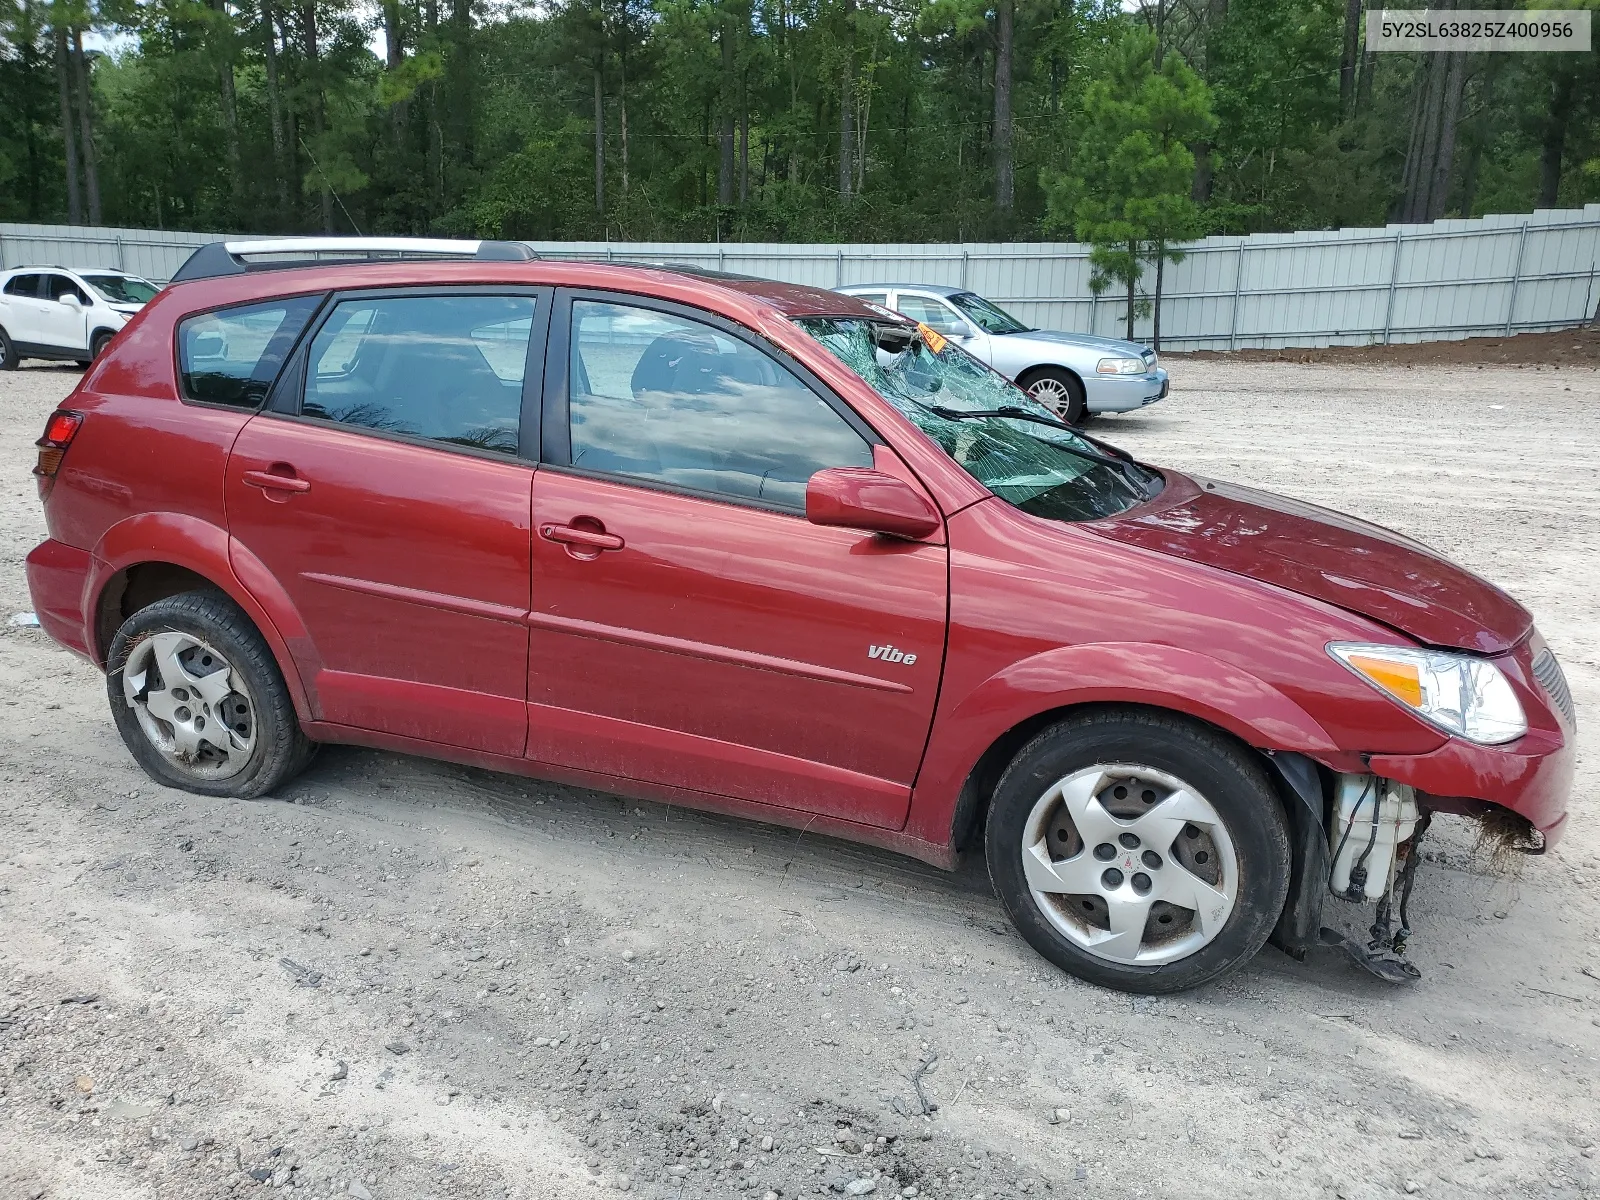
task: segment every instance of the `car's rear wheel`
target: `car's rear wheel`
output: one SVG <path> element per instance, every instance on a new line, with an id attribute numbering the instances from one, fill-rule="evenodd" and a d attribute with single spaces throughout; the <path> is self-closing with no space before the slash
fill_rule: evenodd
<path id="1" fill-rule="evenodd" d="M 1276 921 L 1287 894 L 1290 854 L 1285 816 L 1264 771 L 1249 751 L 1194 723 L 1140 710 L 1109 710 L 1055 725 L 1025 745 L 999 782 L 988 815 L 985 846 L 991 878 L 1021 935 L 1046 957 L 1074 975 L 1106 987 L 1151 994 L 1183 990 L 1219 976 L 1257 953 Z"/>
<path id="2" fill-rule="evenodd" d="M 218 591 L 193 591 L 162 599 L 132 614 L 116 633 L 108 657 L 107 686 L 114 719 L 125 744 L 144 770 L 160 783 L 202 794 L 248 798 L 272 791 L 306 767 L 316 747 L 300 729 L 289 693 L 269 648 L 244 612 Z"/>
<path id="3" fill-rule="evenodd" d="M 20 363 L 20 357 L 14 345 L 4 329 L 0 327 L 0 370 L 16 370 Z"/>
<path id="4" fill-rule="evenodd" d="M 1074 425 L 1082 424 L 1087 415 L 1085 391 L 1082 382 L 1071 372 L 1056 368 L 1041 368 L 1023 376 L 1022 385 L 1029 396 L 1046 406 L 1062 420 Z"/>

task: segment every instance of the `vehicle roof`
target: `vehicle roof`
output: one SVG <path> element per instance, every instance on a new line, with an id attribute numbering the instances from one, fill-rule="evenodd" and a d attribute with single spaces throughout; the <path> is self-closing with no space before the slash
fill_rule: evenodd
<path id="1" fill-rule="evenodd" d="M 683 264 L 656 264 L 594 259 L 533 259 L 525 261 L 488 261 L 441 258 L 357 262 L 311 262 L 243 275 L 202 277 L 169 284 L 169 290 L 186 292 L 215 284 L 224 279 L 250 280 L 249 290 L 262 298 L 305 291 L 313 274 L 315 290 L 370 286 L 412 285 L 433 282 L 464 283 L 483 282 L 570 287 L 625 288 L 632 279 L 643 285 L 669 280 L 738 293 L 762 303 L 786 317 L 839 316 L 884 320 L 884 314 L 854 297 L 826 289 L 716 271 Z M 641 290 L 651 294 L 655 289 L 645 285 Z"/>
<path id="2" fill-rule="evenodd" d="M 971 289 L 963 287 L 946 285 L 908 282 L 888 282 L 884 283 L 856 284 L 847 285 L 835 290 L 847 294 L 859 291 L 900 290 L 913 290 L 941 296 L 950 296 L 969 293 Z"/>

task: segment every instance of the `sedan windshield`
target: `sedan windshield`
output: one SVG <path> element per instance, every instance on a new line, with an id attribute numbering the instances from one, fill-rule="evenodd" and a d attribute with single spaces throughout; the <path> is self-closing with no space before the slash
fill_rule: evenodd
<path id="1" fill-rule="evenodd" d="M 1130 464 L 1109 465 L 1094 447 L 1068 430 L 998 415 L 966 418 L 954 414 L 1016 408 L 1053 421 L 1052 414 L 1004 378 L 938 335 L 928 336 L 905 324 L 839 317 L 807 317 L 795 322 L 821 343 L 936 442 L 958 464 L 1001 499 L 1032 515 L 1066 521 L 1093 520 L 1117 514 L 1145 500 L 1145 488 L 1131 481 L 1132 471 L 1158 485 L 1160 476 Z"/>
<path id="2" fill-rule="evenodd" d="M 1032 328 L 1019 321 L 991 302 L 973 293 L 959 293 L 948 297 L 965 315 L 975 322 L 986 332 L 992 334 L 1007 334 L 1029 332 Z"/>
<path id="3" fill-rule="evenodd" d="M 124 304 L 145 304 L 157 294 L 157 288 L 143 279 L 119 275 L 106 275 L 86 274 L 81 277 L 108 302 Z"/>

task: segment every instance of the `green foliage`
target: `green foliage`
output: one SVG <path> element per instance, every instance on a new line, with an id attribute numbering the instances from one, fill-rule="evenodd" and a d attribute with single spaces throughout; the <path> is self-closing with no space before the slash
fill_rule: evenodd
<path id="1" fill-rule="evenodd" d="M 747 239 L 893 241 L 1082 237 L 1094 243 L 1095 285 L 1139 297 L 1175 245 L 1202 233 L 1383 223 L 1396 209 L 1418 106 L 1419 56 L 1375 55 L 1358 106 L 1341 105 L 1339 75 L 1345 5 L 1338 0 L 1160 0 L 1132 10 L 1113 0 L 1015 0 L 1011 99 L 1015 202 L 997 205 L 996 99 L 1001 10 L 990 0 L 568 0 L 524 7 L 442 0 L 0 0 L 0 220 L 66 220 L 65 148 L 55 64 L 55 28 L 84 30 L 90 61 L 93 147 L 106 223 L 236 231 L 453 232 L 553 239 Z M 1477 55 L 1467 72 L 1446 214 L 1528 210 L 1551 190 L 1561 206 L 1600 200 L 1600 72 L 1595 55 Z M 596 203 L 596 126 L 605 194 Z M 841 158 L 850 167 L 850 195 L 840 195 Z"/>
<path id="2" fill-rule="evenodd" d="M 1136 28 L 1122 36 L 1107 57 L 1105 74 L 1090 84 L 1084 94 L 1071 169 L 1046 173 L 1048 224 L 1092 244 L 1090 288 L 1098 295 L 1115 283 L 1127 291 L 1129 326 L 1138 308 L 1135 292 L 1147 262 L 1181 258 L 1173 243 L 1198 236 L 1203 222 L 1191 195 L 1196 160 L 1190 147 L 1208 137 L 1216 127 L 1207 87 L 1177 53 L 1168 52 L 1157 66 L 1159 50 L 1155 37 Z"/>

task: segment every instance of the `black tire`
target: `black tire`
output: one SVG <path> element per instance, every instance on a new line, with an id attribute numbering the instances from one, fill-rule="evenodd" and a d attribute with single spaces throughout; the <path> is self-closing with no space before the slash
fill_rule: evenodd
<path id="1" fill-rule="evenodd" d="M 10 371 L 17 369 L 20 363 L 20 357 L 5 330 L 0 327 L 0 370 Z"/>
<path id="2" fill-rule="evenodd" d="M 1070 974 L 1101 986 L 1134 993 L 1161 994 L 1189 989 L 1223 974 L 1250 958 L 1262 947 L 1278 918 L 1288 891 L 1291 858 L 1286 817 L 1262 765 L 1247 748 L 1186 719 L 1142 710 L 1116 708 L 1069 719 L 1040 733 L 1020 751 L 997 785 L 986 819 L 985 846 L 990 878 L 1019 933 L 1041 954 Z M 1231 911 L 1210 940 L 1184 957 L 1156 965 L 1109 961 L 1066 936 L 1043 910 L 1024 874 L 1023 849 L 1031 815 L 1053 783 L 1101 764 L 1130 764 L 1148 767 L 1180 780 L 1204 797 L 1224 825 L 1237 862 L 1237 887 Z M 1063 898 L 1057 921 L 1088 921 L 1092 896 Z M 1158 848 L 1169 870 L 1179 872 L 1182 834 L 1168 846 Z M 1138 944 L 1142 947 L 1154 926 L 1147 924 Z M 1195 827 L 1184 825 L 1184 836 L 1195 837 Z M 1077 853 L 1092 853 L 1085 843 Z"/>
<path id="3" fill-rule="evenodd" d="M 1032 396 L 1052 409 L 1059 418 L 1073 425 L 1081 425 L 1088 415 L 1084 385 L 1080 379 L 1070 371 L 1061 368 L 1048 367 L 1035 369 L 1025 374 L 1019 381 L 1020 386 Z M 1036 387 L 1047 395 L 1034 395 Z"/>
<path id="4" fill-rule="evenodd" d="M 96 360 L 100 357 L 114 336 L 113 332 L 108 330 L 101 330 L 93 338 L 90 345 L 91 361 Z"/>
<path id="5" fill-rule="evenodd" d="M 136 761 L 156 782 L 204 795 L 252 798 L 274 791 L 306 768 L 318 747 L 302 732 L 287 687 L 269 647 L 247 615 L 230 599 L 218 591 L 196 590 L 158 600 L 129 617 L 113 637 L 107 663 L 108 698 L 119 733 Z M 154 744 L 124 692 L 124 668 L 141 644 L 156 635 L 169 632 L 185 634 L 213 648 L 243 681 L 253 708 L 254 743 L 241 768 L 224 778 L 209 778 L 174 763 Z"/>

